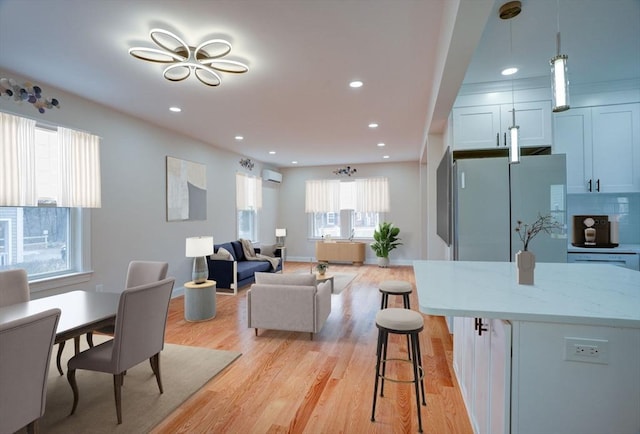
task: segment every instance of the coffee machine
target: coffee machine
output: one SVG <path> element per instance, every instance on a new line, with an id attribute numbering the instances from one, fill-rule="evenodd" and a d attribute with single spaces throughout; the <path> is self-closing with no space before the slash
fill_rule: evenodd
<path id="1" fill-rule="evenodd" d="M 612 248 L 618 246 L 617 221 L 611 223 L 607 215 L 573 215 L 572 245 L 578 247 L 587 247 Z"/>

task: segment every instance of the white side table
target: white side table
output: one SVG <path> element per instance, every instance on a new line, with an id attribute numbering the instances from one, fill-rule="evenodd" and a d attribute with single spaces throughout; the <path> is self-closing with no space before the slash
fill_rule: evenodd
<path id="1" fill-rule="evenodd" d="M 208 280 L 205 283 L 197 284 L 192 281 L 185 283 L 184 310 L 185 320 L 192 322 L 209 320 L 215 317 L 216 313 L 216 281 Z"/>

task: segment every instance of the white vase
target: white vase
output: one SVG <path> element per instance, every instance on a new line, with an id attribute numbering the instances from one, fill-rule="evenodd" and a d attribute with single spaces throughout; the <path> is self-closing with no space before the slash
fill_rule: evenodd
<path id="1" fill-rule="evenodd" d="M 515 256 L 515 259 L 517 271 L 517 280 L 518 284 L 527 285 L 533 285 L 534 283 L 535 255 L 529 251 L 518 251 Z"/>
<path id="2" fill-rule="evenodd" d="M 387 268 L 389 265 L 389 258 L 387 257 L 378 257 L 378 266 L 383 268 Z"/>

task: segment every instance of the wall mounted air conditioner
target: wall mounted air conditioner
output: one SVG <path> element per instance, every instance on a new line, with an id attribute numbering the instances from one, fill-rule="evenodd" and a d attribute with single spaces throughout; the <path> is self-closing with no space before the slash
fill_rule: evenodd
<path id="1" fill-rule="evenodd" d="M 282 174 L 278 172 L 272 170 L 264 169 L 262 172 L 262 177 L 264 181 L 268 181 L 277 183 L 281 183 L 282 181 Z"/>

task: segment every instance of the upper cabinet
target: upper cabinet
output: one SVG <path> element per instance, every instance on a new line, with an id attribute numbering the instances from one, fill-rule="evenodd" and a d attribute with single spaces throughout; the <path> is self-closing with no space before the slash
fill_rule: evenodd
<path id="1" fill-rule="evenodd" d="M 500 147 L 508 147 L 509 128 L 512 124 L 512 104 L 492 105 L 453 108 L 453 150 L 486 149 Z M 534 102 L 521 102 L 515 104 L 516 116 L 515 121 L 519 128 L 521 146 L 532 146 L 551 145 L 552 141 L 551 116 L 551 101 L 536 101 Z"/>
<path id="2" fill-rule="evenodd" d="M 629 192 L 640 192 L 640 103 L 634 103 L 572 109 L 554 115 L 554 153 L 565 153 L 567 157 L 567 193 L 606 192 L 620 193 Z"/>

